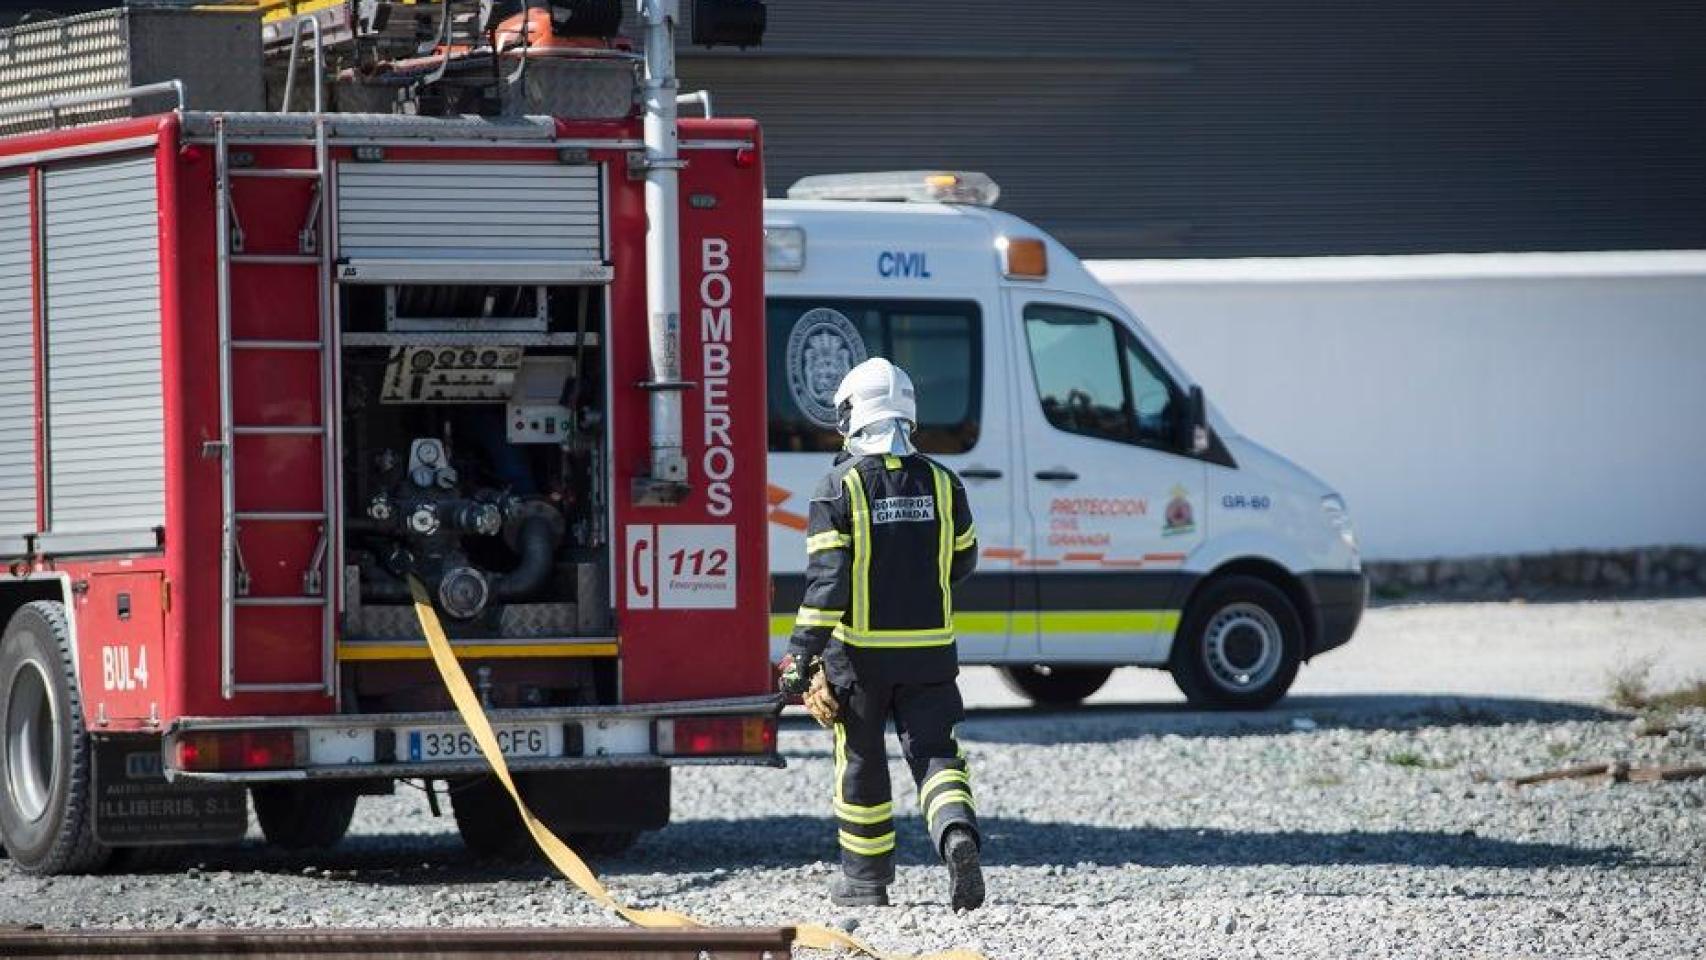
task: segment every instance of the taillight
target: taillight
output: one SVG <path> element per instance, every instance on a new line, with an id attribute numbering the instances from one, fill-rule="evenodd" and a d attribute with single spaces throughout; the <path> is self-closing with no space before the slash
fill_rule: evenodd
<path id="1" fill-rule="evenodd" d="M 306 757 L 306 733 L 298 730 L 259 730 L 255 731 L 206 731 L 185 733 L 176 739 L 175 767 L 185 771 L 265 770 L 298 767 Z"/>
<path id="2" fill-rule="evenodd" d="M 772 717 L 688 717 L 657 720 L 657 741 L 659 754 L 681 756 L 757 755 L 774 753 L 776 748 L 776 720 Z"/>

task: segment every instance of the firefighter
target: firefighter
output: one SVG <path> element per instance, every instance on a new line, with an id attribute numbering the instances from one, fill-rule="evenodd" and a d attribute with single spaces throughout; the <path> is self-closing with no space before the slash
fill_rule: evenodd
<path id="1" fill-rule="evenodd" d="M 835 768 L 833 798 L 843 870 L 831 883 L 831 898 L 838 906 L 886 906 L 894 871 L 895 837 L 884 731 L 892 719 L 918 790 L 918 801 L 934 848 L 948 866 L 953 909 L 976 909 L 985 897 L 969 768 L 955 736 L 963 715 L 953 623 L 951 586 L 971 573 L 976 563 L 976 534 L 963 486 L 955 473 L 915 451 L 912 439 L 917 417 L 913 384 L 905 372 L 885 359 L 873 358 L 851 369 L 833 396 L 844 450 L 810 499 L 805 593 L 781 668 L 781 691 L 802 697 L 819 724 L 833 727 Z"/>

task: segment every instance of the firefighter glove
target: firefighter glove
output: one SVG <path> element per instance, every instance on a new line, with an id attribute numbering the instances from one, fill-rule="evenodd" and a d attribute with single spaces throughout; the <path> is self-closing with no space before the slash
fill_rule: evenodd
<path id="1" fill-rule="evenodd" d="M 804 696 L 810 685 L 807 665 L 790 652 L 783 657 L 779 665 L 778 691 L 790 697 Z"/>
<path id="2" fill-rule="evenodd" d="M 813 663 L 814 668 L 809 686 L 802 699 L 803 705 L 819 726 L 828 729 L 835 723 L 839 710 L 839 704 L 831 688 L 826 672 L 820 660 Z"/>

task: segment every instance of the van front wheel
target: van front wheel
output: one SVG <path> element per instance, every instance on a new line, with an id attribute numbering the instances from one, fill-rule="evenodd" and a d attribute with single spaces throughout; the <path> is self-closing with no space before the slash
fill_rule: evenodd
<path id="1" fill-rule="evenodd" d="M 1230 576 L 1208 583 L 1187 609 L 1172 650 L 1170 669 L 1176 683 L 1193 706 L 1216 709 L 1264 709 L 1283 697 L 1293 682 L 1302 659 L 1303 625 L 1295 608 L 1282 591 L 1265 580 L 1248 576 Z"/>
<path id="2" fill-rule="evenodd" d="M 1035 665 L 1002 668 L 1001 674 L 1004 684 L 1011 690 L 1040 706 L 1051 707 L 1075 706 L 1101 688 L 1112 674 L 1112 667 L 1078 667 Z"/>

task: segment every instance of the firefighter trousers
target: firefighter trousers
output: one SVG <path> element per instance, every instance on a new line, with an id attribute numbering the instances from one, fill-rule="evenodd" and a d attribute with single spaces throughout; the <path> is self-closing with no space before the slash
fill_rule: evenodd
<path id="1" fill-rule="evenodd" d="M 920 809 L 938 856 L 947 831 L 954 826 L 968 827 L 978 837 L 969 770 L 954 733 L 963 716 L 963 702 L 955 681 L 929 684 L 868 684 L 861 682 L 837 692 L 842 711 L 833 731 L 835 766 L 834 805 L 843 870 L 851 879 L 885 884 L 893 882 L 895 839 L 891 790 L 885 736 L 891 717 L 918 790 Z"/>

